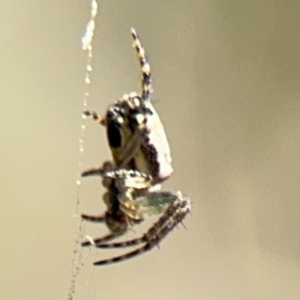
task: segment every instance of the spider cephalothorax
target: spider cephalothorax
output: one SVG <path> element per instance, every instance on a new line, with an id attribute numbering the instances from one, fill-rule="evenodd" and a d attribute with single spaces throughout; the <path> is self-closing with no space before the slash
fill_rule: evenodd
<path id="1" fill-rule="evenodd" d="M 116 262 L 129 258 L 151 249 L 161 241 L 186 215 L 190 210 L 190 202 L 188 198 L 182 196 L 181 192 L 160 191 L 160 184 L 173 173 L 169 146 L 163 126 L 159 117 L 150 100 L 150 95 L 152 91 L 152 80 L 150 66 L 146 58 L 144 49 L 134 29 L 131 29 L 133 40 L 133 45 L 137 52 L 142 72 L 141 94 L 133 92 L 125 95 L 110 106 L 103 118 L 94 112 L 87 111 L 83 113 L 106 127 L 108 143 L 112 153 L 114 163 L 106 162 L 101 168 L 91 169 L 83 172 L 82 176 L 100 175 L 103 179 L 103 185 L 107 190 L 103 197 L 104 202 L 107 207 L 106 213 L 100 216 L 81 215 L 83 219 L 96 222 L 105 222 L 110 231 L 108 235 L 95 239 L 90 239 L 82 243 L 83 246 L 93 245 L 99 248 L 117 248 L 145 244 L 139 248 L 120 256 L 94 263 L 98 265 Z M 159 219 L 142 237 L 125 242 L 106 244 L 105 243 L 125 233 L 128 229 L 128 225 L 141 222 L 145 215 L 160 215 Z"/>

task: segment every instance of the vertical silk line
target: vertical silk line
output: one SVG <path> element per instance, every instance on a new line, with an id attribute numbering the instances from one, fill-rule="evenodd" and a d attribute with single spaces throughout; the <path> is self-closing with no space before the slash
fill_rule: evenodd
<path id="1" fill-rule="evenodd" d="M 82 165 L 84 154 L 84 142 L 86 125 L 85 124 L 85 117 L 86 116 L 82 115 L 82 120 L 80 128 L 79 141 L 79 155 L 78 172 L 76 181 L 77 189 L 77 197 L 75 215 L 76 220 L 77 218 L 76 231 L 74 238 L 74 241 L 71 266 L 70 274 L 71 272 L 71 277 L 69 285 L 68 297 L 66 298 L 69 300 L 73 300 L 76 292 L 76 281 L 80 270 L 81 264 L 81 248 L 80 243 L 81 237 L 83 233 L 83 224 L 81 220 L 78 215 L 79 211 L 80 203 L 80 191 L 81 181 Z M 86 30 L 84 35 L 82 38 L 82 49 L 87 52 L 86 73 L 85 71 L 84 81 L 86 86 L 85 92 L 83 97 L 82 112 L 87 110 L 88 100 L 90 94 L 89 91 L 89 86 L 91 82 L 92 63 L 93 53 L 93 46 L 92 46 L 95 29 L 95 19 L 97 15 L 98 9 L 98 4 L 96 0 L 91 0 L 91 15 L 89 20 L 86 26 Z"/>

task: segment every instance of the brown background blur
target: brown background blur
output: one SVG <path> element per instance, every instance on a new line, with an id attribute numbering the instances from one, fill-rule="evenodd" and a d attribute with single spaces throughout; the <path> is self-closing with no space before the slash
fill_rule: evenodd
<path id="1" fill-rule="evenodd" d="M 85 251 L 83 259 L 85 264 L 78 278 L 76 299 L 132 300 L 145 299 L 230 300 L 271 299 L 298 300 L 300 296 L 300 117 L 300 17 L 300 1 L 199 0 L 187 1 L 104 0 L 100 3 L 94 47 L 93 74 L 89 107 L 102 113 L 113 100 L 139 87 L 139 69 L 134 51 L 131 46 L 130 25 L 136 28 L 150 57 L 154 78 L 153 101 L 165 125 L 172 151 L 175 172 L 164 188 L 184 191 L 192 199 L 192 215 L 185 220 L 186 231 L 182 226 L 161 243 L 160 249 L 123 263 L 101 268 L 91 268 L 91 261 L 113 255 L 109 250 Z M 86 89 L 84 82 L 86 55 L 81 49 L 80 40 L 90 13 L 90 1 L 76 0 L 22 1 L 2 1 L 0 5 L 1 24 L 0 121 L 1 199 L 0 298 L 4 300 L 66 299 L 70 281 L 70 269 L 76 222 L 73 216 L 76 210 L 77 188 L 75 184 L 79 158 L 78 147 L 83 94 Z M 100 165 L 103 160 L 110 157 L 103 129 L 87 119 L 83 168 Z M 80 191 L 81 202 L 80 211 L 98 213 L 103 209 L 101 197 L 103 190 L 98 179 L 83 181 Z M 105 227 L 87 224 L 84 233 L 97 237 L 107 232 Z M 142 232 L 136 228 L 135 236 Z"/>

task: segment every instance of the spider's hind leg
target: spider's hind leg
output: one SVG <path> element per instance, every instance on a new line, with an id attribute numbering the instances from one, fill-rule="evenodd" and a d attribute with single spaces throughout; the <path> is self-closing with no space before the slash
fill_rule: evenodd
<path id="1" fill-rule="evenodd" d="M 112 211 L 110 211 L 100 216 L 82 215 L 82 218 L 88 221 L 97 222 L 104 222 L 110 230 L 110 233 L 107 234 L 98 238 L 95 238 L 87 237 L 86 241 L 84 241 L 80 244 L 84 247 L 89 246 L 96 246 L 102 243 L 108 242 L 123 235 L 127 230 L 128 225 L 127 224 L 126 220 L 122 219 L 122 214 L 120 218 L 117 214 L 116 216 Z"/>
<path id="2" fill-rule="evenodd" d="M 141 198 L 145 198 L 140 201 L 139 205 L 139 210 L 146 214 L 153 215 L 159 214 L 163 213 L 161 217 L 150 227 L 146 233 L 141 236 L 141 237 L 121 242 L 106 244 L 100 244 L 96 246 L 99 248 L 120 248 L 127 247 L 149 242 L 154 239 L 161 234 L 170 223 L 175 226 L 182 221 L 190 210 L 190 199 L 182 197 L 180 192 L 175 193 L 173 192 L 155 192 L 147 195 Z"/>
<path id="3" fill-rule="evenodd" d="M 118 262 L 132 258 L 150 250 L 159 244 L 162 239 L 163 239 L 183 220 L 190 210 L 190 200 L 187 198 L 181 198 L 183 197 L 177 199 L 169 208 L 156 224 L 160 223 L 161 220 L 163 224 L 162 227 L 155 228 L 155 223 L 144 236 L 144 240 L 139 239 L 139 242 L 145 243 L 143 246 L 137 249 L 119 256 L 114 257 L 110 259 L 103 260 L 95 262 L 94 265 L 104 265 Z M 135 245 L 132 240 L 130 245 L 127 246 Z M 163 218 L 166 221 L 162 221 Z M 151 229 L 153 232 L 150 233 Z"/>
<path id="4" fill-rule="evenodd" d="M 144 100 L 149 99 L 151 93 L 153 92 L 152 87 L 152 76 L 151 72 L 150 65 L 146 57 L 145 51 L 134 28 L 131 28 L 131 32 L 133 39 L 133 46 L 136 50 L 140 64 L 142 72 L 141 93 Z"/>
<path id="5" fill-rule="evenodd" d="M 89 246 L 93 246 L 98 247 L 101 243 L 108 242 L 124 234 L 124 232 L 113 232 L 98 238 L 94 238 L 96 239 L 91 238 L 87 238 L 87 240 L 81 243 L 81 246 L 85 247 Z"/>

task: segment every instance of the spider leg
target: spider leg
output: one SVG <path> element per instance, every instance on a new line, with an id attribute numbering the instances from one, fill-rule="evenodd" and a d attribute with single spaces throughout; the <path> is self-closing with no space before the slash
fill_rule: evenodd
<path id="1" fill-rule="evenodd" d="M 100 176 L 103 178 L 114 178 L 113 176 L 109 176 L 105 174 L 110 174 L 110 171 L 116 170 L 113 162 L 109 161 L 105 161 L 102 165 L 102 167 L 96 168 L 92 168 L 82 172 L 81 175 L 82 177 L 95 176 L 95 175 Z"/>
<path id="2" fill-rule="evenodd" d="M 102 168 L 91 168 L 93 169 L 89 169 L 81 173 L 81 176 L 84 177 L 91 176 L 95 176 L 97 175 L 103 177 L 104 172 Z"/>
<path id="3" fill-rule="evenodd" d="M 141 68 L 142 72 L 141 92 L 143 100 L 149 100 L 150 95 L 152 92 L 152 76 L 150 68 L 150 64 L 149 64 L 145 54 L 145 51 L 134 28 L 131 28 L 131 32 L 133 39 L 133 46 L 136 50 Z"/>
<path id="4" fill-rule="evenodd" d="M 103 125 L 104 126 L 106 125 L 105 118 L 102 117 L 95 112 L 94 111 L 92 112 L 87 110 L 83 112 L 83 116 L 92 118 L 95 121 L 99 124 Z"/>
<path id="5" fill-rule="evenodd" d="M 136 130 L 130 139 L 130 140 L 126 145 L 123 150 L 118 159 L 118 166 L 122 167 L 123 166 L 124 166 L 133 158 L 137 151 L 141 146 L 144 140 L 144 138 L 141 132 Z"/>
<path id="6" fill-rule="evenodd" d="M 152 176 L 135 170 L 130 170 L 121 168 L 117 168 L 112 170 L 101 167 L 102 168 L 92 168 L 85 171 L 81 174 L 82 177 L 95 176 L 97 175 L 103 178 L 107 178 L 116 179 L 118 182 L 118 188 L 121 189 L 129 188 L 142 189 L 150 187 L 152 180 Z"/>
<path id="7" fill-rule="evenodd" d="M 85 247 L 88 246 L 98 246 L 98 244 L 105 242 L 107 242 L 120 236 L 124 234 L 124 232 L 113 232 L 99 238 L 93 239 L 89 239 L 81 243 L 81 246 Z"/>
<path id="8" fill-rule="evenodd" d="M 181 211 L 183 206 L 183 209 L 186 209 L 186 206 L 190 205 L 185 200 L 181 198 L 176 198 L 178 199 L 173 199 L 174 201 L 169 206 L 162 216 L 158 219 L 158 221 L 153 224 L 146 233 L 141 236 L 141 237 L 121 242 L 105 244 L 100 244 L 95 247 L 100 248 L 118 248 L 127 247 L 135 245 L 142 243 L 145 243 L 152 239 L 155 236 L 159 234 L 159 233 L 164 227 L 168 221 L 175 216 L 176 216 L 178 210 Z M 182 221 L 180 219 L 177 223 L 177 224 Z"/>
<path id="9" fill-rule="evenodd" d="M 82 213 L 81 218 L 84 220 L 92 222 L 105 222 L 105 214 L 99 216 L 91 215 L 83 214 Z"/>
<path id="10" fill-rule="evenodd" d="M 154 236 L 158 234 L 161 228 L 166 221 L 170 216 L 165 215 L 160 218 L 158 222 L 157 222 L 144 234 L 141 237 L 121 242 L 105 244 L 99 244 L 95 246 L 98 248 L 107 248 L 105 249 L 114 248 L 119 248 L 128 247 L 136 245 L 143 243 L 147 243 Z"/>
<path id="11" fill-rule="evenodd" d="M 170 218 L 170 219 L 166 225 L 155 235 L 148 241 L 147 241 L 145 245 L 133 251 L 124 254 L 119 256 L 114 257 L 110 259 L 101 260 L 101 261 L 94 262 L 94 265 L 104 265 L 118 262 L 132 258 L 145 252 L 149 251 L 154 247 L 159 244 L 160 241 L 167 236 L 169 232 L 171 232 L 176 225 L 183 220 L 189 211 L 190 209 L 190 204 L 188 199 L 185 203 L 182 203 L 181 206 L 174 216 Z"/>
<path id="12" fill-rule="evenodd" d="M 81 243 L 82 246 L 87 246 L 96 245 L 103 242 L 107 242 L 123 234 L 125 232 L 118 231 L 120 232 L 113 232 L 106 235 L 102 237 L 95 239 L 88 239 L 88 240 Z M 82 214 L 81 216 L 82 218 L 83 219 L 87 221 L 100 223 L 106 221 L 106 217 L 105 214 L 98 216 Z"/>

